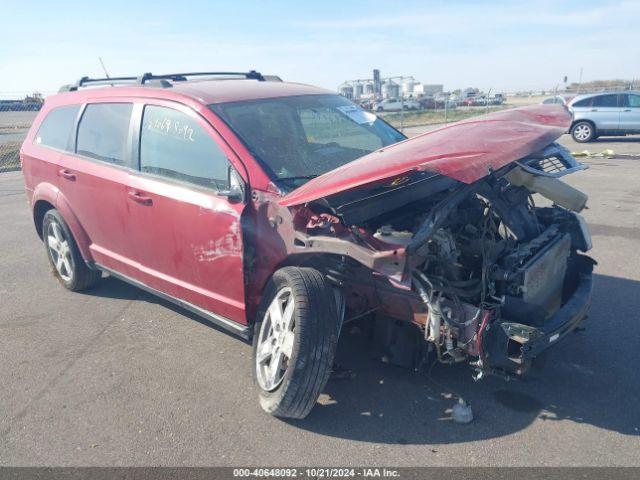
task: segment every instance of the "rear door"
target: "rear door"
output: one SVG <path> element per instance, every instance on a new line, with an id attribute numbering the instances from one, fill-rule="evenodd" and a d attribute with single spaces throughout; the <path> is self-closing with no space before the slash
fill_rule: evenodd
<path id="1" fill-rule="evenodd" d="M 230 157 L 239 164 L 233 153 L 216 132 L 203 118 L 189 108 L 172 102 L 155 101 L 149 104 L 139 106 L 138 123 L 140 127 L 138 150 L 139 172 L 131 177 L 128 187 L 127 200 L 133 219 L 129 234 L 134 242 L 144 283 L 154 289 L 235 322 L 246 324 L 243 264 L 243 245 L 241 219 L 244 203 L 224 195 L 230 186 L 229 175 L 234 179 L 239 178 L 231 166 Z"/>
<path id="2" fill-rule="evenodd" d="M 128 239 L 128 216 L 125 187 L 129 178 L 131 144 L 130 125 L 133 103 L 119 100 L 115 102 L 88 103 L 80 113 L 74 145 L 71 152 L 64 153 L 59 160 L 59 188 L 90 240 L 90 250 L 94 259 L 98 264 L 135 278 L 138 272 L 133 257 L 133 252 Z"/>
<path id="3" fill-rule="evenodd" d="M 591 109 L 587 116 L 595 122 L 597 133 L 609 131 L 614 132 L 619 129 L 620 119 L 620 108 L 618 105 L 618 94 L 604 94 L 593 97 L 591 105 Z"/>
<path id="4" fill-rule="evenodd" d="M 640 94 L 632 93 L 625 93 L 620 95 L 621 112 L 620 113 L 620 131 L 627 133 L 640 133 Z"/>

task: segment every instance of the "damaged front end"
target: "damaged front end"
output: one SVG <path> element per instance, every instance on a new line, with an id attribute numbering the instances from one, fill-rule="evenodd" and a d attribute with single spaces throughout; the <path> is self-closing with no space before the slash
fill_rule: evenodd
<path id="1" fill-rule="evenodd" d="M 442 363 L 468 362 L 475 366 L 477 380 L 488 373 L 502 375 L 523 374 L 538 354 L 574 329 L 586 315 L 590 303 L 592 269 L 595 262 L 583 254 L 591 248 L 590 235 L 579 212 L 585 207 L 587 196 L 563 182 L 559 177 L 584 168 L 561 146 L 553 143 L 538 151 L 511 162 L 467 183 L 424 167 L 390 178 L 290 207 L 292 227 L 289 253 L 325 259 L 325 273 L 345 290 L 347 314 L 345 321 L 373 312 L 417 326 L 421 340 L 411 344 L 420 352 L 433 351 Z M 541 205 L 534 204 L 534 194 L 542 196 Z M 397 357 L 407 357 L 407 352 L 396 352 Z"/>

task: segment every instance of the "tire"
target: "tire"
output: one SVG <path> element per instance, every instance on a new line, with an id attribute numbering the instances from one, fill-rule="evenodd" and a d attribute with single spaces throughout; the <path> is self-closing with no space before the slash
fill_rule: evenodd
<path id="1" fill-rule="evenodd" d="M 595 139 L 596 135 L 594 126 L 589 122 L 581 121 L 574 124 L 571 129 L 571 135 L 574 141 L 581 143 L 586 143 L 591 141 Z"/>
<path id="2" fill-rule="evenodd" d="M 275 272 L 266 289 L 259 310 L 254 332 L 252 368 L 261 406 L 264 411 L 276 417 L 301 419 L 308 415 L 329 378 L 339 333 L 340 321 L 334 288 L 319 271 L 309 268 L 285 267 Z M 279 363 L 272 365 L 275 358 Z M 282 319 L 278 324 L 277 315 Z"/>
<path id="3" fill-rule="evenodd" d="M 378 112 L 383 112 L 384 110 L 384 108 L 380 106 L 378 106 L 376 110 Z"/>
<path id="4" fill-rule="evenodd" d="M 42 227 L 43 239 L 49 262 L 55 276 L 64 287 L 72 291 L 80 291 L 88 289 L 95 285 L 101 277 L 101 272 L 89 268 L 81 255 L 69 228 L 57 209 L 51 209 L 44 214 Z"/>

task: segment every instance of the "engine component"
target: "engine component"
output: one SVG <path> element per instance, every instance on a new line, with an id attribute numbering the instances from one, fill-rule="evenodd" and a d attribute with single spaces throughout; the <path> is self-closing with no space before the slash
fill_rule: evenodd
<path id="1" fill-rule="evenodd" d="M 373 237 L 379 240 L 390 244 L 406 246 L 410 244 L 414 235 L 411 232 L 407 231 L 395 231 L 391 225 L 383 225 L 374 233 Z"/>

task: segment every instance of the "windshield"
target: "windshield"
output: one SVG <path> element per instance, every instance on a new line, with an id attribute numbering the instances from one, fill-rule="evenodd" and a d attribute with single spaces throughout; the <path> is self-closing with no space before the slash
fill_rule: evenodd
<path id="1" fill-rule="evenodd" d="M 241 139 L 255 158 L 260 162 L 274 180 L 282 187 L 288 190 L 298 187 L 310 179 L 341 166 L 373 151 L 405 139 L 404 135 L 371 113 L 364 110 L 339 95 L 309 95 L 303 96 L 275 98 L 210 105 L 211 109 L 220 116 Z"/>

